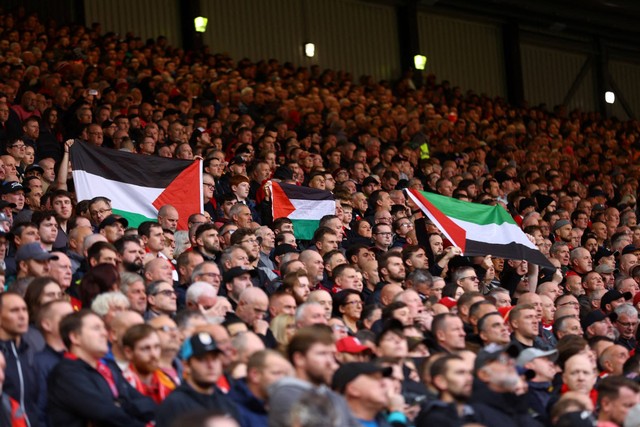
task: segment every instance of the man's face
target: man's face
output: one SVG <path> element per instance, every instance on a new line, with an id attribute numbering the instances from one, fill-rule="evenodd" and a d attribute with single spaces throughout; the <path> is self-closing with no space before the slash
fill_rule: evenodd
<path id="1" fill-rule="evenodd" d="M 23 190 L 18 190 L 20 191 L 16 191 L 6 194 L 2 195 L 2 199 L 10 203 L 14 203 L 16 206 L 15 210 L 20 211 L 24 208 L 25 200 L 25 195 Z"/>
<path id="2" fill-rule="evenodd" d="M 209 352 L 203 356 L 190 358 L 185 365 L 186 371 L 189 375 L 189 379 L 200 386 L 209 387 L 215 385 L 222 374 L 222 364 L 219 353 L 215 352 Z"/>
<path id="3" fill-rule="evenodd" d="M 140 245 L 135 242 L 127 242 L 124 246 L 121 256 L 121 260 L 123 264 L 128 271 L 140 271 L 143 266 L 144 257 L 145 253 L 143 249 Z"/>
<path id="4" fill-rule="evenodd" d="M 40 241 L 40 237 L 38 231 L 38 229 L 32 226 L 26 226 L 20 234 L 19 241 L 20 247 L 26 244 Z"/>
<path id="5" fill-rule="evenodd" d="M 398 333 L 392 332 L 388 332 L 382 337 L 376 350 L 379 357 L 386 357 L 386 356 L 398 358 L 406 357 L 408 353 L 408 346 L 407 339 L 403 336 L 398 335 Z"/>
<path id="6" fill-rule="evenodd" d="M 165 247 L 165 241 L 164 234 L 161 227 L 151 227 L 147 240 L 146 245 L 151 251 L 156 252 L 161 252 Z"/>
<path id="7" fill-rule="evenodd" d="M 495 343 L 501 345 L 506 345 L 511 341 L 509 330 L 504 320 L 501 315 L 492 315 L 486 319 L 486 322 L 484 327 L 480 334 L 483 341 L 487 343 Z"/>
<path id="8" fill-rule="evenodd" d="M 524 337 L 532 339 L 538 335 L 538 330 L 539 326 L 538 321 L 538 316 L 536 310 L 528 309 L 521 311 L 518 319 L 513 322 L 513 327 Z"/>
<path id="9" fill-rule="evenodd" d="M 374 235 L 374 239 L 377 246 L 383 248 L 388 248 L 391 244 L 392 240 L 392 236 L 391 227 L 385 225 L 381 225 L 383 226 L 378 226 L 377 231 Z"/>
<path id="10" fill-rule="evenodd" d="M 101 230 L 101 234 L 105 235 L 109 243 L 113 243 L 124 235 L 125 229 L 123 225 L 118 221 L 117 221 L 111 225 L 106 226 Z"/>
<path id="11" fill-rule="evenodd" d="M 99 225 L 108 215 L 111 215 L 112 211 L 110 204 L 103 201 L 97 201 L 91 205 L 89 210 L 92 220 L 95 225 Z"/>
<path id="12" fill-rule="evenodd" d="M 387 266 L 387 275 L 389 280 L 396 282 L 400 282 L 404 281 L 405 277 L 405 270 L 404 265 L 402 261 L 402 258 L 398 257 L 390 257 Z"/>
<path id="13" fill-rule="evenodd" d="M 458 317 L 452 317 L 447 320 L 447 327 L 444 332 L 445 332 L 445 338 L 443 344 L 452 349 L 457 350 L 463 350 L 465 347 L 465 337 L 464 326 L 462 320 Z"/>
<path id="14" fill-rule="evenodd" d="M 334 373 L 338 366 L 335 357 L 336 349 L 334 344 L 329 345 L 320 343 L 316 343 L 310 347 L 306 354 L 300 356 L 299 360 L 304 370 L 310 381 L 314 384 L 330 384 Z"/>
<path id="15" fill-rule="evenodd" d="M 241 210 L 237 215 L 235 219 L 236 222 L 239 228 L 249 228 L 252 221 L 251 211 L 250 211 L 249 207 L 245 206 L 243 206 Z"/>
<path id="16" fill-rule="evenodd" d="M 249 256 L 250 261 L 254 261 L 259 257 L 260 251 L 260 247 L 257 239 L 255 235 L 246 235 L 240 243 L 240 246 L 243 247 Z"/>
<path id="17" fill-rule="evenodd" d="M 163 282 L 158 287 L 154 294 L 148 296 L 148 303 L 157 311 L 167 314 L 173 314 L 177 308 L 177 301 L 176 294 L 171 283 L 167 282 Z"/>
<path id="18" fill-rule="evenodd" d="M 221 251 L 219 235 L 217 230 L 213 229 L 203 232 L 197 240 L 198 245 L 204 248 L 204 250 L 210 253 Z"/>
<path id="19" fill-rule="evenodd" d="M 605 318 L 604 320 L 593 323 L 592 325 L 587 328 L 591 336 L 603 336 L 611 339 L 615 339 L 615 332 L 614 327 L 612 323 L 609 318 Z"/>
<path id="20" fill-rule="evenodd" d="M 309 260 L 304 263 L 307 271 L 312 278 L 317 281 L 321 281 L 323 279 L 324 267 L 324 263 L 322 258 L 318 252 L 314 252 Z"/>
<path id="21" fill-rule="evenodd" d="M 269 386 L 284 377 L 293 375 L 293 370 L 291 364 L 284 358 L 280 356 L 269 354 L 266 359 L 264 366 L 260 371 L 259 384 L 260 389 L 263 393 L 267 392 Z"/>
<path id="22" fill-rule="evenodd" d="M 82 321 L 82 326 L 78 334 L 71 334 L 71 339 L 73 344 L 80 348 L 85 352 L 97 358 L 101 358 L 105 356 L 109 350 L 108 343 L 108 335 L 103 320 L 96 315 L 91 314 L 84 317 Z"/>
<path id="23" fill-rule="evenodd" d="M 640 394 L 636 392 L 628 387 L 623 386 L 619 390 L 617 399 L 603 399 L 602 411 L 607 413 L 610 420 L 616 425 L 621 426 L 625 424 L 625 420 L 630 409 L 640 402 Z"/>
<path id="24" fill-rule="evenodd" d="M 294 315 L 297 307 L 296 301 L 292 295 L 284 294 L 279 296 L 278 296 L 271 302 L 270 309 L 271 318 L 275 318 L 278 314 L 285 314 Z"/>
<path id="25" fill-rule="evenodd" d="M 619 333 L 621 338 L 627 339 L 631 339 L 636 336 L 636 332 L 638 327 L 638 315 L 630 316 L 627 314 L 620 314 L 615 322 L 615 326 Z"/>
<path id="26" fill-rule="evenodd" d="M 45 276 L 49 274 L 50 264 L 49 260 L 38 261 L 33 259 L 31 259 L 24 261 L 26 264 L 27 276 L 40 277 Z"/>
<path id="27" fill-rule="evenodd" d="M 221 285 L 221 277 L 220 271 L 217 265 L 213 263 L 206 263 L 202 268 L 201 274 L 196 277 L 196 281 L 204 281 L 211 284 L 216 290 L 217 293 Z"/>
<path id="28" fill-rule="evenodd" d="M 72 267 L 70 259 L 64 254 L 58 252 L 56 255 L 58 256 L 58 260 L 51 260 L 49 268 L 49 275 L 55 279 L 64 291 L 70 286 L 72 279 Z"/>
<path id="29" fill-rule="evenodd" d="M 71 217 L 73 209 L 71 199 L 67 197 L 58 197 L 53 201 L 52 206 L 58 216 L 59 217 L 64 220 L 68 220 Z M 32 185 L 31 190 L 34 191 L 34 187 Z M 41 182 L 40 187 L 42 188 Z"/>
<path id="30" fill-rule="evenodd" d="M 583 274 L 592 270 L 592 261 L 591 254 L 586 250 L 580 250 L 578 256 L 574 260 L 574 269 L 579 273 Z"/>
<path id="31" fill-rule="evenodd" d="M 38 231 L 40 236 L 40 240 L 45 244 L 52 244 L 55 242 L 58 232 L 58 225 L 54 217 L 49 217 L 40 223 Z"/>
<path id="32" fill-rule="evenodd" d="M 131 309 L 135 311 L 140 313 L 144 313 L 146 309 L 147 305 L 147 296 L 145 286 L 143 281 L 140 280 L 133 283 L 128 287 L 126 295 L 131 305 Z"/>
<path id="33" fill-rule="evenodd" d="M 159 366 L 161 352 L 160 339 L 157 333 L 153 333 L 146 337 L 138 341 L 137 341 L 132 349 L 127 348 L 125 351 L 129 359 L 138 372 L 143 375 L 147 375 L 153 373 Z"/>
<path id="34" fill-rule="evenodd" d="M 158 217 L 158 221 L 163 228 L 169 229 L 173 231 L 176 231 L 178 225 L 179 217 L 177 210 L 169 210 L 166 215 Z"/>
<path id="35" fill-rule="evenodd" d="M 327 233 L 322 237 L 321 242 L 319 246 L 319 251 L 322 254 L 338 249 L 340 238 L 336 235 L 331 233 Z"/>
<path id="36" fill-rule="evenodd" d="M 113 265 L 117 267 L 118 260 L 118 256 L 116 252 L 110 249 L 106 248 L 105 248 L 100 251 L 97 261 L 97 264 L 104 263 L 112 264 Z"/>
<path id="37" fill-rule="evenodd" d="M 245 273 L 233 279 L 232 283 L 227 283 L 227 289 L 236 301 L 239 299 L 240 295 L 243 291 L 249 287 L 253 286 L 251 281 L 251 277 L 249 273 Z"/>
<path id="38" fill-rule="evenodd" d="M 233 251 L 230 266 L 229 268 L 234 267 L 243 267 L 247 268 L 250 266 L 250 262 L 249 257 L 246 252 L 243 248 L 239 248 Z"/>
<path id="39" fill-rule="evenodd" d="M 447 391 L 453 396 L 456 401 L 465 401 L 469 399 L 471 395 L 473 380 L 472 368 L 463 361 L 454 359 L 447 363 L 447 369 L 444 375 L 444 378 L 446 382 Z"/>
<path id="40" fill-rule="evenodd" d="M 19 295 L 6 295 L 2 301 L 2 306 L 0 310 L 1 327 L 9 336 L 17 336 L 26 333 L 28 329 L 29 317 L 25 301 Z"/>

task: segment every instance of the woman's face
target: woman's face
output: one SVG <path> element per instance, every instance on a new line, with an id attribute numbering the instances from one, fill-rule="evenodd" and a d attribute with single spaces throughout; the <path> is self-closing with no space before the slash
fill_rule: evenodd
<path id="1" fill-rule="evenodd" d="M 372 236 L 372 228 L 371 226 L 368 222 L 363 220 L 358 223 L 358 234 L 363 237 L 367 238 L 371 238 Z"/>
<path id="2" fill-rule="evenodd" d="M 51 301 L 59 299 L 63 296 L 62 290 L 58 284 L 54 282 L 51 282 L 45 286 L 40 296 L 40 300 L 39 302 L 41 306 Z"/>
<path id="3" fill-rule="evenodd" d="M 31 165 L 34 163 L 35 155 L 34 148 L 30 146 L 26 146 L 25 149 L 25 156 L 23 159 L 23 163 L 27 166 Z"/>
<path id="4" fill-rule="evenodd" d="M 340 309 L 341 313 L 346 317 L 353 320 L 358 320 L 362 312 L 363 306 L 362 300 L 359 295 L 351 294 L 347 298 L 343 304 Z"/>

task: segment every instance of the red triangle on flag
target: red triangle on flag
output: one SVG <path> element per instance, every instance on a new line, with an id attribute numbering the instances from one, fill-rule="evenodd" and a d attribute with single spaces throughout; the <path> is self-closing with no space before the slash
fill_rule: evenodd
<path id="1" fill-rule="evenodd" d="M 178 230 L 188 230 L 188 217 L 193 214 L 202 212 L 202 188 L 200 171 L 201 169 L 201 161 L 199 160 L 194 162 L 180 173 L 158 197 L 154 201 L 152 205 L 157 209 L 167 204 L 174 206 L 177 210 L 179 214 Z"/>
<path id="2" fill-rule="evenodd" d="M 272 182 L 272 197 L 273 219 L 287 217 L 296 210 L 296 209 L 280 185 L 276 182 Z"/>

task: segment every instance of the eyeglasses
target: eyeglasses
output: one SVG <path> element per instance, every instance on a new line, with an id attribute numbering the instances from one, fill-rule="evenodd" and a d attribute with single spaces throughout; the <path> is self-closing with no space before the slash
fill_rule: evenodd
<path id="1" fill-rule="evenodd" d="M 222 277 L 221 274 L 214 273 L 210 272 L 205 272 L 207 273 L 202 273 L 198 276 L 205 276 L 213 278 L 220 278 Z"/>
<path id="2" fill-rule="evenodd" d="M 468 279 L 470 279 L 474 281 L 479 281 L 479 278 L 476 276 L 465 276 L 467 277 L 462 277 L 461 280 Z"/>
<path id="3" fill-rule="evenodd" d="M 355 301 L 351 301 L 343 303 L 344 306 L 351 305 L 363 305 L 363 302 L 360 300 L 353 300 Z"/>
<path id="4" fill-rule="evenodd" d="M 209 183 L 203 182 L 203 186 L 205 186 L 211 189 L 215 189 L 215 184 L 211 183 Z"/>
<path id="5" fill-rule="evenodd" d="M 26 145 L 22 144 L 20 145 L 15 145 L 11 146 L 11 148 L 24 149 L 25 149 Z"/>
<path id="6" fill-rule="evenodd" d="M 374 234 L 378 235 L 387 236 L 392 236 L 392 233 L 390 232 L 379 232 Z"/>
<path id="7" fill-rule="evenodd" d="M 617 323 L 624 328 L 632 328 L 637 326 L 638 324 L 638 322 L 622 322 L 618 320 L 615 322 Z"/>
<path id="8" fill-rule="evenodd" d="M 169 289 L 165 290 L 159 291 L 152 295 L 160 295 L 168 297 L 175 296 L 176 294 L 174 290 L 170 290 Z"/>

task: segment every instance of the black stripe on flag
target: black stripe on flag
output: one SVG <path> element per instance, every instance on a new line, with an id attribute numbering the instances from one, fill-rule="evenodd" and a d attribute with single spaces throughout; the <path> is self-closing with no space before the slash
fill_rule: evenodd
<path id="1" fill-rule="evenodd" d="M 278 183 L 289 199 L 310 200 L 334 200 L 334 196 L 331 192 L 307 187 L 303 187 L 291 184 L 281 183 Z"/>
<path id="2" fill-rule="evenodd" d="M 493 244 L 479 241 L 467 240 L 465 248 L 464 256 L 483 256 L 490 255 L 507 259 L 520 260 L 524 260 L 543 267 L 556 268 L 539 250 L 530 248 L 521 244 L 513 242 L 508 244 Z"/>
<path id="3" fill-rule="evenodd" d="M 193 162 L 189 160 L 170 159 L 157 156 L 150 156 L 125 152 L 113 149 L 98 147 L 77 140 L 71 148 L 70 152 L 72 165 L 72 170 L 82 171 L 114 181 L 152 188 L 165 188 L 186 168 Z"/>

